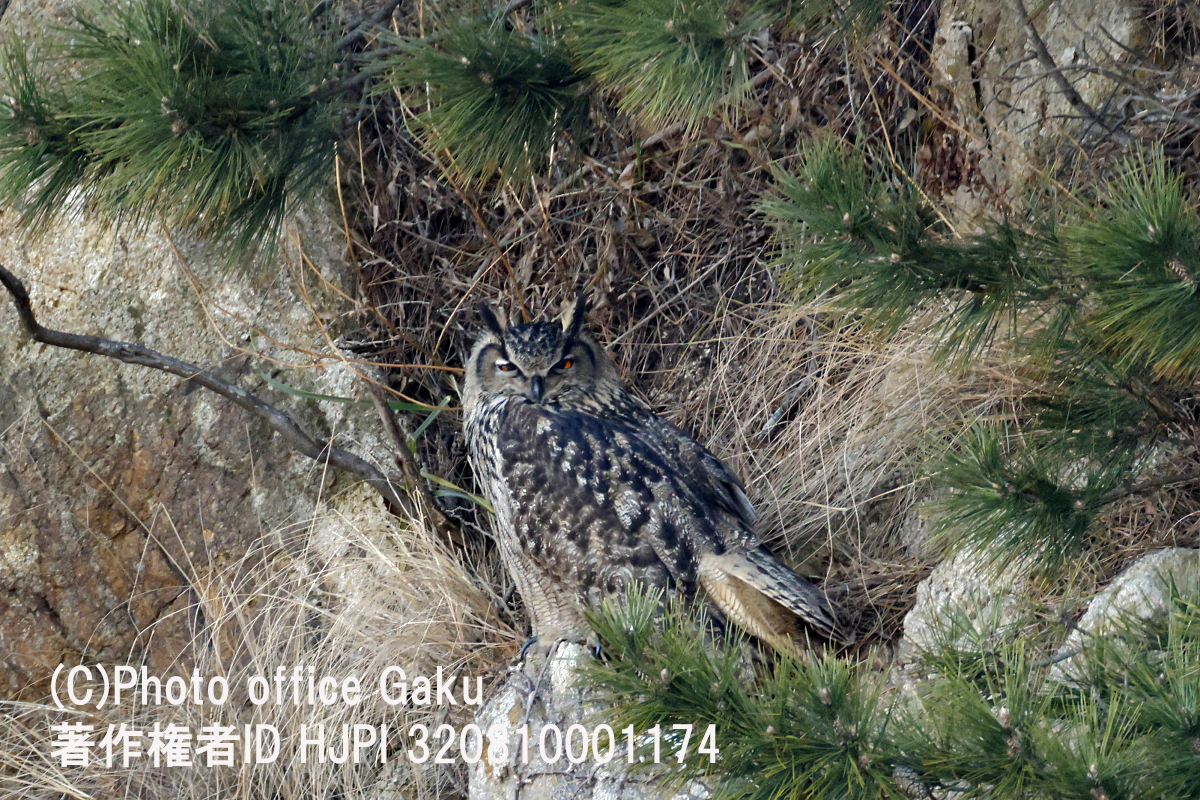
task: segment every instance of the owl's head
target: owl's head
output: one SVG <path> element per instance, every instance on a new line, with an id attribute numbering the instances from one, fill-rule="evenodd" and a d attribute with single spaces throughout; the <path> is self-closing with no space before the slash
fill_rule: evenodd
<path id="1" fill-rule="evenodd" d="M 497 395 L 522 397 L 539 404 L 555 403 L 576 391 L 587 395 L 602 387 L 620 387 L 619 376 L 614 364 L 595 339 L 582 325 L 586 308 L 582 295 L 559 322 L 537 322 L 508 326 L 503 316 L 484 303 L 479 311 L 486 330 L 475 345 L 467 364 L 462 403 L 468 409 Z"/>

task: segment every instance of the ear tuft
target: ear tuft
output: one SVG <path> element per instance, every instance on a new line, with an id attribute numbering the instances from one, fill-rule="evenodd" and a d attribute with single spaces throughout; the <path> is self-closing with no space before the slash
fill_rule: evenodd
<path id="1" fill-rule="evenodd" d="M 579 292 L 572 307 L 563 318 L 562 322 L 565 339 L 569 341 L 576 338 L 582 326 L 587 309 L 587 303 L 584 295 Z"/>
<path id="2" fill-rule="evenodd" d="M 485 301 L 479 305 L 479 314 L 482 321 L 486 328 L 498 338 L 503 340 L 506 328 L 506 322 L 505 317 L 502 311 L 498 313 Z"/>

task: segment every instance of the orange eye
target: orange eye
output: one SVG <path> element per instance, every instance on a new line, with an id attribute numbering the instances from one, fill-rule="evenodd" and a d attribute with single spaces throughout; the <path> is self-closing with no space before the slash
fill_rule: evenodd
<path id="1" fill-rule="evenodd" d="M 558 365 L 560 369 L 564 370 L 568 370 L 572 368 L 574 361 L 570 358 L 566 358 L 561 361 Z"/>
<path id="2" fill-rule="evenodd" d="M 509 372 L 514 370 L 515 368 L 511 362 L 497 360 L 496 365 L 497 369 L 503 372 Z"/>

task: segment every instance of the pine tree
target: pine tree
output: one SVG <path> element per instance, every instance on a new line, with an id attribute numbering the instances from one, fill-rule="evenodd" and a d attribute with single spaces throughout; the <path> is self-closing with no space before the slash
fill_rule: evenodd
<path id="1" fill-rule="evenodd" d="M 8 44 L 5 59 L 12 92 L 7 115 L 0 116 L 0 192 L 7 202 L 23 207 L 25 223 L 43 227 L 61 211 L 77 208 L 68 199 L 76 197 L 91 211 L 116 223 L 145 224 L 161 215 L 170 223 L 228 243 L 238 252 L 252 252 L 273 240 L 291 197 L 302 197 L 327 179 L 338 136 L 336 110 L 327 102 L 314 102 L 320 87 L 333 79 L 337 60 L 329 37 L 315 33 L 302 7 L 240 0 L 182 8 L 166 0 L 144 0 L 93 16 L 80 13 L 48 59 L 70 58 L 78 62 L 78 80 L 53 84 L 25 57 L 20 41 Z"/>
<path id="2" fill-rule="evenodd" d="M 537 4 L 525 15 L 480 10 L 461 22 L 455 13 L 444 13 L 424 40 L 405 42 L 404 52 L 392 59 L 391 83 L 427 106 L 417 120 L 430 147 L 448 154 L 454 173 L 479 186 L 498 175 L 504 185 L 520 186 L 533 176 L 547 174 L 555 152 L 583 147 L 589 131 L 588 110 L 595 95 L 612 93 L 620 110 L 649 126 L 680 125 L 691 130 L 722 107 L 736 110 L 747 88 L 748 37 L 765 26 L 771 15 L 753 5 L 724 0 L 608 0 L 604 2 L 561 2 Z"/>
<path id="3" fill-rule="evenodd" d="M 1050 569 L 1083 551 L 1105 507 L 1135 492 L 1148 492 L 1180 479 L 1176 474 L 1141 475 L 1157 446 L 1184 429 L 1194 443 L 1195 425 L 1185 402 L 1200 368 L 1200 305 L 1195 276 L 1200 274 L 1200 217 L 1158 150 L 1129 158 L 1092 200 L 1059 215 L 1032 216 L 1021 225 L 1007 221 L 964 241 L 953 237 L 928 204 L 902 181 L 891 183 L 871 171 L 863 153 L 833 140 L 822 140 L 805 148 L 797 175 L 780 174 L 780 195 L 761 206 L 781 234 L 782 263 L 800 293 L 831 295 L 858 324 L 893 332 L 916 315 L 943 308 L 931 324 L 945 358 L 964 364 L 987 347 L 1006 348 L 1040 379 L 1041 390 L 1028 401 L 1028 418 L 1018 426 L 999 424 L 968 431 L 936 472 L 953 491 L 943 505 L 941 518 L 949 540 L 986 545 L 997 560 L 1040 555 Z"/>
<path id="4" fill-rule="evenodd" d="M 520 185 L 546 166 L 556 145 L 561 147 L 564 134 L 577 141 L 586 135 L 589 99 L 581 84 L 585 77 L 573 67 L 561 34 L 514 31 L 501 21 L 471 20 L 448 24 L 439 37 L 407 43 L 401 55 L 393 59 L 392 84 L 403 87 L 421 87 L 428 108 L 415 120 L 430 150 L 448 157 L 452 173 L 473 184 L 485 182 L 499 172 L 509 182 Z"/>
<path id="5" fill-rule="evenodd" d="M 792 655 L 780 654 L 773 663 L 755 668 L 747 662 L 747 642 L 739 636 L 727 640 L 714 635 L 702 611 L 675 599 L 663 619 L 657 619 L 659 595 L 632 588 L 623 603 L 609 602 L 592 620 L 606 660 L 583 668 L 583 674 L 600 689 L 597 705 L 614 710 L 603 720 L 623 729 L 628 724 L 640 733 L 658 725 L 668 743 L 663 747 L 680 763 L 670 779 L 679 785 L 706 776 L 722 798 L 831 797 L 899 797 L 891 778 L 895 765 L 909 760 L 903 749 L 907 736 L 897 729 L 890 701 L 884 698 L 882 676 L 858 672 L 848 660 L 816 655 L 803 665 Z M 691 725 L 694 732 L 690 749 L 681 753 L 682 742 L 674 725 Z M 696 745 L 710 728 L 716 736 L 717 755 Z M 645 763 L 653 764 L 653 738 L 643 740 Z M 697 647 L 697 630 L 708 631 L 704 647 Z"/>
<path id="6" fill-rule="evenodd" d="M 706 780 L 717 798 L 921 798 L 938 789 L 1006 800 L 1081 800 L 1196 796 L 1200 777 L 1200 584 L 1173 590 L 1168 615 L 1152 623 L 1125 617 L 1107 636 L 1091 638 L 1075 656 L 1084 666 L 1077 680 L 1064 680 L 1051 674 L 1058 660 L 1042 657 L 1053 644 L 1052 632 L 1042 627 L 1035 635 L 996 641 L 964 618 L 950 620 L 942 636 L 947 643 L 924 654 L 919 701 L 902 697 L 875 670 L 827 655 L 814 655 L 804 664 L 787 654 L 748 668 L 744 640 L 711 638 L 698 649 L 696 631 L 705 625 L 701 612 L 674 605 L 664 619 L 656 619 L 657 598 L 633 591 L 627 603 L 607 605 L 593 620 L 605 658 L 583 672 L 600 689 L 599 706 L 612 706 L 604 721 L 641 732 L 690 725 L 698 732 L 713 726 L 716 754 L 693 746 L 669 780 L 678 786 L 697 778 Z M 676 735 L 662 746 L 675 755 L 683 740 Z"/>
<path id="7" fill-rule="evenodd" d="M 625 0 L 548 2 L 491 7 L 468 4 L 435 10 L 424 36 L 403 38 L 376 31 L 384 45 L 353 54 L 318 22 L 327 5 L 273 4 L 260 0 L 224 0 L 214 3 L 139 0 L 95 15 L 82 14 L 31 62 L 20 42 L 10 43 L 3 58 L 10 90 L 7 118 L 0 119 L 0 198 L 23 207 L 26 225 L 44 225 L 75 198 L 115 223 L 142 224 L 160 216 L 173 224 L 225 243 L 232 253 L 251 253 L 275 240 L 285 211 L 327 180 L 340 137 L 338 113 L 364 85 L 386 74 L 374 91 L 397 91 L 419 108 L 412 129 L 452 178 L 474 185 L 520 186 L 550 170 L 560 155 L 582 153 L 590 135 L 589 111 L 599 96 L 612 96 L 620 110 L 643 125 L 694 131 L 714 114 L 736 115 L 747 91 L 751 38 L 773 22 L 839 20 L 847 31 L 879 17 L 879 0 L 855 0 L 851 3 L 732 0 Z M 79 64 L 79 79 L 55 84 L 43 74 L 42 63 L 70 59 Z"/>

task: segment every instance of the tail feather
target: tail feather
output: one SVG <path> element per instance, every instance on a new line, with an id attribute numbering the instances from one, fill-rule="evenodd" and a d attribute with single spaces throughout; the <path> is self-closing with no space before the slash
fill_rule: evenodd
<path id="1" fill-rule="evenodd" d="M 792 571 L 763 547 L 744 551 L 729 551 L 720 555 L 710 554 L 701 558 L 701 582 L 719 607 L 752 633 L 770 642 L 786 633 L 781 624 L 758 598 L 748 597 L 730 586 L 729 577 L 750 587 L 781 606 L 823 636 L 838 642 L 848 641 L 823 593 L 815 586 Z"/>

